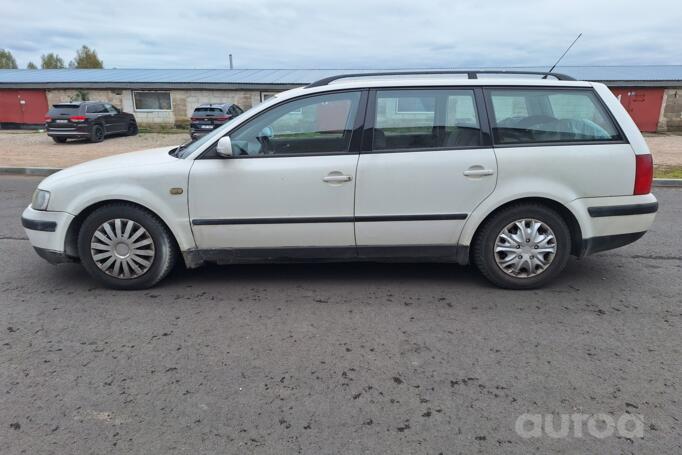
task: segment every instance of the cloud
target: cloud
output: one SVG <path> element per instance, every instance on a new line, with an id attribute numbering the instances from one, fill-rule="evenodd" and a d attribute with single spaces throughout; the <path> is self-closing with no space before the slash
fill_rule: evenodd
<path id="1" fill-rule="evenodd" d="M 310 0 L 246 0 L 185 2 L 170 0 L 99 2 L 88 0 L 12 2 L 0 0 L 0 44 L 12 50 L 21 66 L 47 52 L 57 52 L 68 62 L 83 43 L 95 48 L 107 67 L 225 68 L 231 52 L 239 68 L 388 68 L 551 65 L 580 31 L 585 35 L 567 56 L 563 64 L 682 64 L 682 11 L 677 0 L 649 0 L 645 8 L 640 1 L 566 0 L 489 0 L 484 2 L 468 0 L 425 0 L 408 2 L 359 0 L 330 1 Z"/>

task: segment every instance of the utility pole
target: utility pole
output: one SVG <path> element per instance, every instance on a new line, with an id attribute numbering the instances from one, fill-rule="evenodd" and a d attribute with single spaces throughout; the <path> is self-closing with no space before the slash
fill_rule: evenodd
<path id="1" fill-rule="evenodd" d="M 233 70 L 233 57 L 231 53 L 229 55 L 229 69 Z"/>

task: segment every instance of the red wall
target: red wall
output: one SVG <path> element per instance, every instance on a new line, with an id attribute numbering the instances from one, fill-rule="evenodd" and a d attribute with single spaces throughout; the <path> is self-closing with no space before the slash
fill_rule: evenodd
<path id="1" fill-rule="evenodd" d="M 654 88 L 626 87 L 624 88 L 611 88 L 612 92 L 617 96 L 632 118 L 641 131 L 646 132 L 656 132 L 664 93 L 664 88 Z"/>
<path id="2" fill-rule="evenodd" d="M 0 90 L 0 123 L 40 124 L 44 122 L 44 117 L 48 110 L 46 95 L 44 90 Z"/>

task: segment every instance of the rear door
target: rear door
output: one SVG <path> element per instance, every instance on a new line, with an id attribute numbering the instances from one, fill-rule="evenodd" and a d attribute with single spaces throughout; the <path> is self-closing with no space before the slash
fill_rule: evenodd
<path id="1" fill-rule="evenodd" d="M 123 132 L 127 131 L 128 125 L 128 117 L 115 107 L 109 103 L 105 103 L 105 107 L 110 115 L 112 132 Z"/>
<path id="2" fill-rule="evenodd" d="M 492 148 L 483 106 L 482 90 L 476 88 L 439 88 L 435 89 L 379 89 L 371 93 L 363 151 L 358 166 L 356 189 L 356 237 L 360 255 L 365 247 L 402 247 L 407 255 L 433 254 L 434 248 L 419 248 L 425 246 L 444 247 L 443 252 L 452 252 L 468 214 L 494 190 L 496 181 L 496 159 Z"/>
<path id="3" fill-rule="evenodd" d="M 116 126 L 113 117 L 103 103 L 95 103 L 86 105 L 86 112 L 87 116 L 91 119 L 91 122 L 96 120 L 104 125 L 105 133 L 109 134 L 110 133 L 116 132 Z"/>

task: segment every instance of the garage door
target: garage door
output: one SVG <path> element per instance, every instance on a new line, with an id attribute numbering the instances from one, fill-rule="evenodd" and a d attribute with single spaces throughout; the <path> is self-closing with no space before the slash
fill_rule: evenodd
<path id="1" fill-rule="evenodd" d="M 663 98 L 663 88 L 641 88 L 633 87 L 631 88 L 613 88 L 612 91 L 619 99 L 641 131 L 646 132 L 656 132 Z"/>
<path id="2" fill-rule="evenodd" d="M 48 110 L 48 106 L 46 96 L 44 90 L 0 90 L 0 123 L 35 124 L 39 124 L 44 123 L 44 117 Z"/>

